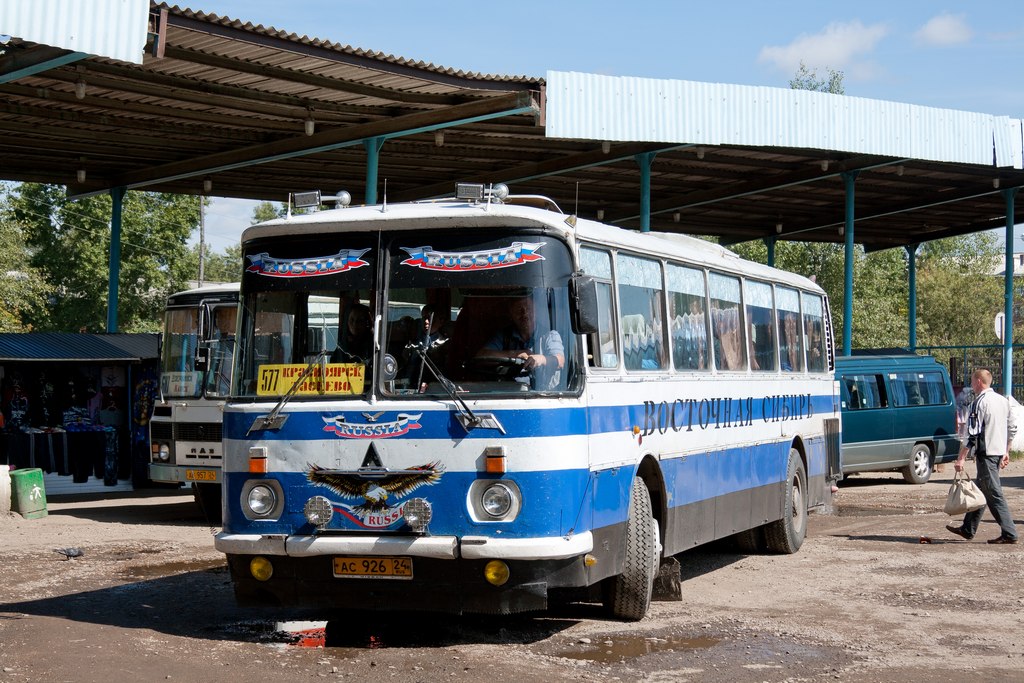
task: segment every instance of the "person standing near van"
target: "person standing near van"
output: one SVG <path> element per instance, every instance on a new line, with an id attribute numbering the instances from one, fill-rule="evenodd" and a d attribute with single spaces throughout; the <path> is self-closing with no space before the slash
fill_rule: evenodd
<path id="1" fill-rule="evenodd" d="M 971 385 L 977 396 L 972 405 L 969 418 L 967 443 L 962 446 L 953 468 L 958 472 L 962 471 L 969 451 L 973 448 L 977 465 L 977 483 L 986 497 L 986 503 L 1001 530 L 1001 535 L 987 542 L 991 544 L 1017 544 L 1018 538 L 1014 522 L 1001 488 L 999 470 L 1008 466 L 1010 447 L 1017 428 L 1008 400 L 991 389 L 992 375 L 987 369 L 979 369 L 972 374 Z M 947 525 L 947 530 L 968 540 L 972 539 L 977 530 L 984 512 L 984 508 L 966 514 L 961 526 Z"/>

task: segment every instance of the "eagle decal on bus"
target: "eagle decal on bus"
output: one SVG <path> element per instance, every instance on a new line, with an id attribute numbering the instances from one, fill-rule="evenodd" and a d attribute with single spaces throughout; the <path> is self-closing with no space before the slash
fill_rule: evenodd
<path id="1" fill-rule="evenodd" d="M 331 470 L 312 464 L 308 465 L 307 478 L 311 483 L 326 487 L 343 498 L 361 502 L 344 506 L 359 518 L 361 524 L 374 527 L 388 526 L 401 518 L 401 507 L 391 507 L 389 499 L 402 499 L 420 487 L 437 483 L 445 470 L 439 461 L 403 470 L 393 471 L 375 471 L 371 474 L 361 471 L 345 471 Z"/>

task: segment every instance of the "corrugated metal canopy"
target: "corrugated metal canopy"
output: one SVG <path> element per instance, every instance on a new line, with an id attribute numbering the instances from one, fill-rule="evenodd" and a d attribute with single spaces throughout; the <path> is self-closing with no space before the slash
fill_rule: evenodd
<path id="1" fill-rule="evenodd" d="M 159 335 L 146 333 L 128 334 L 27 333 L 0 333 L 0 362 L 23 361 L 110 361 L 133 362 L 158 359 Z"/>
<path id="2" fill-rule="evenodd" d="M 0 63 L 0 177 L 9 180 L 67 184 L 71 194 L 97 193 L 118 186 L 199 195 L 207 178 L 217 196 L 284 201 L 289 191 L 347 189 L 359 203 L 366 194 L 366 140 L 383 141 L 379 161 L 380 195 L 392 202 L 450 194 L 456 181 L 507 182 L 515 193 L 548 195 L 566 211 L 638 228 L 641 181 L 637 155 L 656 151 L 650 175 L 652 230 L 721 236 L 726 243 L 769 237 L 836 242 L 845 216 L 842 172 L 857 171 L 855 240 L 874 250 L 1005 225 L 1006 204 L 999 191 L 1024 185 L 1023 171 L 990 163 L 956 163 L 822 149 L 734 144 L 678 144 L 547 137 L 543 78 L 495 76 L 458 71 L 161 4 L 151 6 L 151 39 L 142 66 L 95 56 L 7 81 L 3 75 L 67 52 L 17 39 L 6 44 Z M 1015 221 L 1024 221 L 1024 202 L 1017 202 Z M 308 119 L 314 121 L 314 135 L 304 135 Z M 78 169 L 87 171 L 84 184 L 75 180 Z"/>

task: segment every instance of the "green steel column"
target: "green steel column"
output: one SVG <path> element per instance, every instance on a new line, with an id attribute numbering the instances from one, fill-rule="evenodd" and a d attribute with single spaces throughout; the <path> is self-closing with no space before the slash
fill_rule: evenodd
<path id="1" fill-rule="evenodd" d="M 916 257 L 919 245 L 916 243 L 905 247 L 908 256 L 908 345 L 911 351 L 915 350 L 917 345 L 916 328 Z"/>
<path id="2" fill-rule="evenodd" d="M 854 184 L 858 173 L 854 171 L 842 173 L 845 191 L 845 223 L 844 227 L 845 245 L 844 280 L 844 309 L 843 332 L 843 355 L 850 355 L 852 343 L 853 281 L 854 247 L 854 209 L 855 205 Z"/>
<path id="3" fill-rule="evenodd" d="M 1015 200 L 1018 188 L 1009 188 L 1002 191 L 1006 205 L 1005 262 L 1004 285 L 1004 313 L 1003 358 L 1004 395 L 1008 396 L 1012 395 L 1013 381 L 1012 345 L 1013 341 L 1013 284 L 1014 264 L 1013 260 Z"/>
<path id="4" fill-rule="evenodd" d="M 379 168 L 379 154 L 385 140 L 383 137 L 375 137 L 362 141 L 367 152 L 365 203 L 367 205 L 373 205 L 377 203 L 378 168 Z"/>
<path id="5" fill-rule="evenodd" d="M 111 227 L 111 234 L 108 275 L 109 279 L 108 296 L 107 333 L 114 333 L 118 332 L 118 318 L 119 278 L 121 254 L 121 232 L 123 200 L 126 190 L 123 186 L 109 190 L 112 200 Z"/>
<path id="6" fill-rule="evenodd" d="M 650 179 L 651 168 L 656 153 L 650 152 L 635 155 L 635 159 L 640 168 L 641 186 L 640 209 L 641 232 L 646 232 L 650 231 L 650 194 L 651 190 L 650 183 Z"/>
<path id="7" fill-rule="evenodd" d="M 776 237 L 768 237 L 763 239 L 764 242 L 767 248 L 767 265 L 774 268 L 775 258 L 775 253 Z"/>

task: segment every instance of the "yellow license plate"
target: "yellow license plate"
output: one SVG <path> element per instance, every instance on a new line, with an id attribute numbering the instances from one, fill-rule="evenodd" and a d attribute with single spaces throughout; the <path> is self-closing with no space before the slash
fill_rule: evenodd
<path id="1" fill-rule="evenodd" d="M 413 579 L 412 559 L 408 557 L 335 557 L 333 561 L 334 577 L 355 578 L 408 579 Z"/>
<path id="2" fill-rule="evenodd" d="M 217 481 L 217 472 L 206 470 L 200 470 L 186 469 L 186 481 Z"/>

